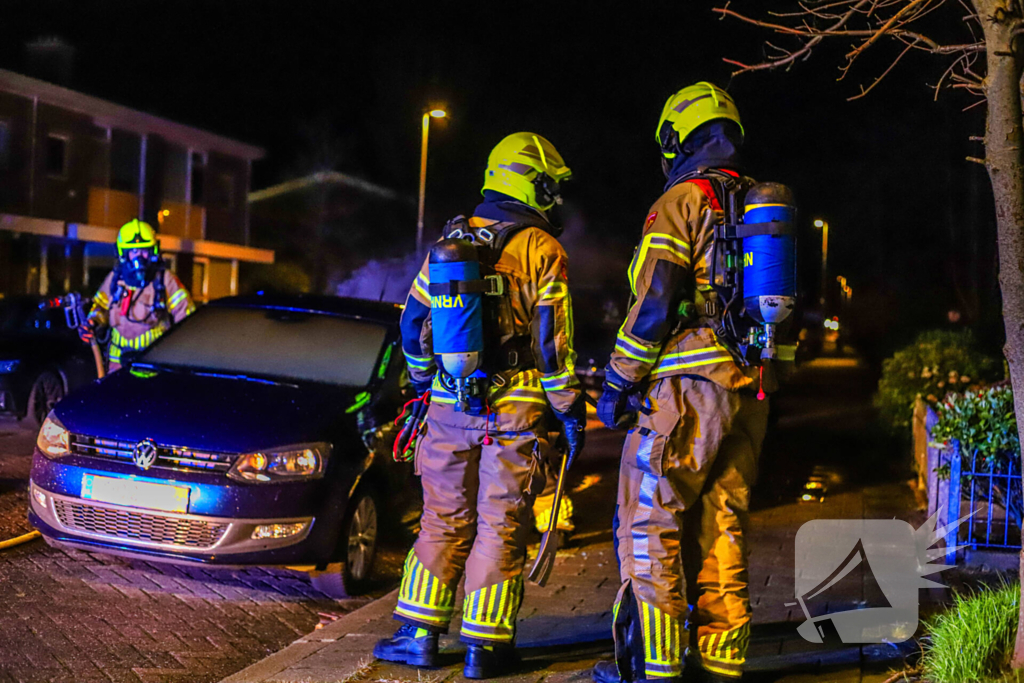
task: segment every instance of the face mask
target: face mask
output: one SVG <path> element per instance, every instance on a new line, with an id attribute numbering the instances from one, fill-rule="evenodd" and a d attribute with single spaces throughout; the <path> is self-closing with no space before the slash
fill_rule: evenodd
<path id="1" fill-rule="evenodd" d="M 139 288 L 145 285 L 152 261 L 152 257 L 148 255 L 129 259 L 122 260 L 121 276 L 127 286 Z"/>

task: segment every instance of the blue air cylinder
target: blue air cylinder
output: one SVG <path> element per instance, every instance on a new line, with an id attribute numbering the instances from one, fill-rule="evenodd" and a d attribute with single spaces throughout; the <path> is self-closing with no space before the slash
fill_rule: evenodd
<path id="1" fill-rule="evenodd" d="M 747 313 L 760 324 L 776 325 L 786 319 L 792 312 L 795 305 L 797 292 L 796 271 L 796 234 L 760 235 L 744 237 L 742 242 L 743 260 L 743 297 Z M 797 211 L 792 191 L 785 185 L 770 182 L 757 184 L 749 190 L 745 197 L 744 224 L 765 223 L 774 221 L 795 222 Z"/>
<path id="2" fill-rule="evenodd" d="M 433 336 L 433 350 L 445 372 L 456 378 L 466 378 L 479 368 L 484 349 L 482 293 L 461 293 L 438 286 L 453 283 L 481 280 L 479 259 L 476 247 L 469 241 L 461 239 L 444 239 L 431 248 L 429 258 L 429 276 L 431 287 L 431 312 Z"/>

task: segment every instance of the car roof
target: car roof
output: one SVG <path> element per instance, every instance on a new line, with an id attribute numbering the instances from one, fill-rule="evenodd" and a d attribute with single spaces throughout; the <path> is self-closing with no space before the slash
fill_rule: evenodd
<path id="1" fill-rule="evenodd" d="M 386 324 L 398 324 L 403 306 L 393 303 L 323 295 L 299 294 L 280 294 L 268 293 L 221 298 L 210 302 L 207 306 L 276 309 L 284 309 L 323 314 L 366 320 Z"/>

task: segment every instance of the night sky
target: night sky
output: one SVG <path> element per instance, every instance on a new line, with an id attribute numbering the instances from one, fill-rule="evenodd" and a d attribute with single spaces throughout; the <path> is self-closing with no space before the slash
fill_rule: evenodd
<path id="1" fill-rule="evenodd" d="M 984 169 L 963 159 L 984 153 L 968 136 L 983 134 L 985 109 L 964 93 L 944 93 L 936 103 L 930 88 L 947 64 L 912 54 L 864 100 L 845 101 L 886 67 L 895 47 L 882 45 L 838 83 L 839 44 L 784 73 L 747 74 L 732 80 L 722 57 L 756 61 L 766 34 L 732 21 L 719 21 L 705 2 L 411 3 L 289 2 L 7 1 L 0 19 L 0 67 L 26 72 L 25 41 L 56 35 L 77 48 L 72 88 L 265 147 L 269 155 L 255 167 L 254 189 L 307 172 L 317 140 L 328 139 L 335 167 L 414 196 L 417 186 L 420 114 L 428 104 L 444 104 L 452 118 L 432 129 L 427 210 L 435 231 L 447 217 L 473 209 L 487 152 L 505 134 L 519 130 L 537 131 L 555 142 L 575 174 L 565 198 L 584 226 L 587 240 L 628 259 L 647 211 L 663 187 L 654 129 L 664 100 L 676 89 L 702 79 L 728 87 L 741 110 L 747 132 L 748 172 L 759 179 L 783 181 L 794 188 L 808 226 L 801 244 L 805 285 L 813 296 L 820 255 L 809 218 L 824 216 L 831 221 L 830 272 L 848 276 L 864 331 L 896 341 L 915 327 L 942 326 L 952 308 L 998 332 L 992 204 Z M 732 6 L 754 10 L 766 4 L 750 0 Z"/>

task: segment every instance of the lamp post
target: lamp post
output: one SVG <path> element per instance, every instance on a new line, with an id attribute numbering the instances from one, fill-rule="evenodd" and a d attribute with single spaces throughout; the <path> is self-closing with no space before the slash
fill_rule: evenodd
<path id="1" fill-rule="evenodd" d="M 823 311 L 826 303 L 827 281 L 828 236 L 829 222 L 822 219 L 815 219 L 814 226 L 822 230 L 822 254 L 820 304 Z"/>
<path id="2" fill-rule="evenodd" d="M 441 109 L 433 109 L 423 114 L 422 121 L 421 159 L 420 172 L 417 226 L 416 245 L 416 255 L 422 254 L 424 221 L 425 196 L 429 127 L 430 118 L 446 118 L 446 112 Z"/>

